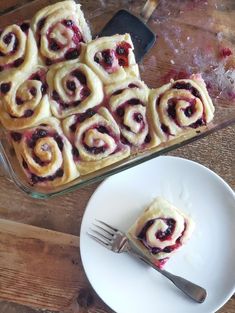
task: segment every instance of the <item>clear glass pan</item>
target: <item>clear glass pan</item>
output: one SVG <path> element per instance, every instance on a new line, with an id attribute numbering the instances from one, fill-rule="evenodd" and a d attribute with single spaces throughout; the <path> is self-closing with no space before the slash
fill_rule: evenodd
<path id="1" fill-rule="evenodd" d="M 185 136 L 180 137 L 151 150 L 147 151 L 136 156 L 132 156 L 120 162 L 96 172 L 79 178 L 68 184 L 51 190 L 46 190 L 36 186 L 31 186 L 24 175 L 15 156 L 14 151 L 6 137 L 4 130 L 0 131 L 0 164 L 5 174 L 24 192 L 35 198 L 47 198 L 72 191 L 102 179 L 165 153 L 169 151 L 210 134 L 235 122 L 235 43 L 234 38 L 235 20 L 234 1 L 230 0 L 220 1 L 198 1 L 194 0 L 182 1 L 178 0 L 174 1 L 162 0 L 147 24 L 157 34 L 157 40 L 155 45 L 144 58 L 140 65 L 142 79 L 152 88 L 159 87 L 173 78 L 184 78 L 193 73 L 201 73 L 207 84 L 209 92 L 216 107 L 215 118 L 211 124 L 198 132 L 194 130 Z M 146 1 L 122 1 L 114 0 L 84 1 L 80 1 L 86 17 L 90 24 L 93 35 L 99 32 L 111 17 L 120 9 L 127 9 L 138 16 Z M 0 22 L 0 28 L 8 25 L 10 20 L 15 23 L 30 19 L 37 10 L 56 1 L 46 0 L 37 0 L 1 15 Z M 234 52 L 232 56 L 226 56 L 226 48 Z"/>

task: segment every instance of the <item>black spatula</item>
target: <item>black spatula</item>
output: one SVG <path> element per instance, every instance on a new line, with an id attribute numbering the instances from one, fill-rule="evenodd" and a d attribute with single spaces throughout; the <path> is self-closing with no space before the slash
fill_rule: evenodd
<path id="1" fill-rule="evenodd" d="M 158 0 L 148 0 L 145 5 L 140 14 L 141 15 L 141 19 L 137 17 L 129 12 L 125 10 L 121 10 L 117 12 L 98 35 L 99 37 L 104 36 L 111 36 L 117 34 L 123 34 L 128 33 L 131 35 L 134 47 L 135 56 L 137 62 L 140 62 L 141 60 L 151 47 L 152 47 L 156 40 L 156 34 L 152 32 L 152 30 L 145 24 L 149 19 L 158 4 Z"/>

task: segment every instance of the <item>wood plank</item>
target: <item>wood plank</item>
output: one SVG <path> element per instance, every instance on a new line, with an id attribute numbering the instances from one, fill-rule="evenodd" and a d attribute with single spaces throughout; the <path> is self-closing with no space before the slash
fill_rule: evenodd
<path id="1" fill-rule="evenodd" d="M 8 1 L 1 0 L 0 3 L 0 14 L 2 14 L 17 7 L 18 6 L 20 6 L 26 3 L 27 2 L 33 1 L 31 0 L 6 0 Z"/>
<path id="2" fill-rule="evenodd" d="M 81 264 L 79 258 L 79 238 L 75 236 L 39 228 L 2 219 L 0 219 L 0 295 L 1 299 L 15 302 L 33 307 L 43 308 L 58 311 L 69 307 L 78 295 L 78 291 L 84 286 L 84 275 L 81 269 Z"/>

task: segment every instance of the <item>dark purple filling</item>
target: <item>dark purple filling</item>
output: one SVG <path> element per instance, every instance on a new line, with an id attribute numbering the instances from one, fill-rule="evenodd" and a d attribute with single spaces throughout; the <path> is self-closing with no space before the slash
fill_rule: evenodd
<path id="1" fill-rule="evenodd" d="M 169 99 L 171 100 L 168 100 L 168 105 L 167 112 L 170 117 L 174 120 L 176 119 L 176 107 L 175 109 L 176 104 L 174 100 L 173 99 Z"/>
<path id="2" fill-rule="evenodd" d="M 14 34 L 13 33 L 10 33 L 6 34 L 3 38 L 3 42 L 7 45 L 9 45 L 12 39 Z"/>
<path id="3" fill-rule="evenodd" d="M 74 81 L 67 81 L 66 84 L 67 89 L 71 91 L 75 91 L 76 89 L 76 85 Z"/>
<path id="4" fill-rule="evenodd" d="M 8 93 L 10 91 L 11 87 L 11 83 L 2 83 L 0 87 L 0 91 L 4 94 Z"/>
<path id="5" fill-rule="evenodd" d="M 27 33 L 30 27 L 29 23 L 25 23 L 27 22 L 23 23 L 20 25 L 21 30 L 26 33 Z"/>
<path id="6" fill-rule="evenodd" d="M 52 94 L 52 96 L 53 100 L 57 101 L 57 102 L 61 100 L 59 95 L 57 91 L 54 90 Z"/>
<path id="7" fill-rule="evenodd" d="M 81 103 L 81 101 L 79 100 L 76 101 L 71 104 L 75 107 L 79 106 Z"/>
<path id="8" fill-rule="evenodd" d="M 70 49 L 70 50 L 66 52 L 65 57 L 66 60 L 70 60 L 78 58 L 80 54 L 80 51 L 76 49 Z"/>
<path id="9" fill-rule="evenodd" d="M 28 146 L 33 149 L 35 146 L 36 145 L 36 141 L 41 138 L 45 137 L 49 134 L 48 133 L 46 130 L 42 129 L 37 129 L 32 135 L 32 136 L 27 142 Z"/>
<path id="10" fill-rule="evenodd" d="M 28 165 L 24 159 L 23 158 L 22 165 L 25 169 L 28 169 Z"/>
<path id="11" fill-rule="evenodd" d="M 140 100 L 136 98 L 135 98 L 128 100 L 127 103 L 130 104 L 135 105 L 142 104 Z"/>
<path id="12" fill-rule="evenodd" d="M 39 157 L 34 154 L 33 158 L 35 162 L 41 166 L 44 166 L 45 164 L 46 163 L 42 161 Z"/>
<path id="13" fill-rule="evenodd" d="M 90 94 L 91 93 L 89 88 L 88 87 L 84 87 L 81 91 L 80 93 L 82 100 L 83 100 L 89 96 Z"/>
<path id="14" fill-rule="evenodd" d="M 75 132 L 76 130 L 76 123 L 73 124 L 69 126 L 71 127 L 68 128 L 70 128 L 71 132 Z"/>
<path id="15" fill-rule="evenodd" d="M 29 90 L 31 94 L 31 95 L 35 97 L 37 94 L 37 89 L 35 87 L 31 87 L 33 88 L 29 88 L 31 89 Z"/>
<path id="16" fill-rule="evenodd" d="M 53 61 L 51 59 L 47 58 L 46 58 L 45 62 L 47 66 L 49 66 L 53 64 Z"/>
<path id="17" fill-rule="evenodd" d="M 150 134 L 147 134 L 147 135 L 144 142 L 147 144 L 151 142 L 151 138 L 152 139 Z"/>
<path id="18" fill-rule="evenodd" d="M 73 153 L 74 158 L 77 158 L 75 159 L 79 158 L 79 152 L 77 148 L 73 146 L 72 151 L 72 155 Z"/>
<path id="19" fill-rule="evenodd" d="M 77 122 L 81 123 L 86 120 L 86 119 L 91 117 L 97 113 L 91 109 L 88 109 L 85 113 L 81 114 L 77 117 Z"/>
<path id="20" fill-rule="evenodd" d="M 119 107 L 116 112 L 118 113 L 116 114 L 120 117 L 123 117 L 125 112 L 123 107 Z"/>
<path id="21" fill-rule="evenodd" d="M 34 111 L 30 109 L 29 109 L 25 111 L 23 116 L 26 118 L 31 117 L 34 113 Z"/>
<path id="22" fill-rule="evenodd" d="M 194 111 L 192 107 L 191 106 L 187 107 L 184 111 L 184 112 L 187 117 L 191 117 L 193 115 Z"/>
<path id="23" fill-rule="evenodd" d="M 87 84 L 87 80 L 85 75 L 80 71 L 78 70 L 76 70 L 72 72 L 72 75 L 76 77 L 82 85 L 86 85 Z"/>
<path id="24" fill-rule="evenodd" d="M 46 92 L 48 87 L 47 83 L 43 83 L 41 87 L 41 93 L 44 95 Z"/>
<path id="25" fill-rule="evenodd" d="M 99 58 L 96 56 L 94 56 L 94 61 L 99 64 L 100 62 Z"/>
<path id="26" fill-rule="evenodd" d="M 170 134 L 169 127 L 167 125 L 163 124 L 161 124 L 161 127 L 162 131 L 169 135 Z"/>
<path id="27" fill-rule="evenodd" d="M 138 88 L 138 86 L 132 83 L 131 83 L 127 86 L 130 88 Z"/>
<path id="28" fill-rule="evenodd" d="M 135 113 L 134 116 L 134 120 L 139 123 L 143 121 L 143 116 L 139 113 Z"/>
<path id="29" fill-rule="evenodd" d="M 104 146 L 100 147 L 90 147 L 85 144 L 84 145 L 85 147 L 87 151 L 88 151 L 93 154 L 97 154 L 104 153 L 106 148 Z"/>
<path id="30" fill-rule="evenodd" d="M 74 22 L 71 20 L 64 20 L 63 23 L 65 26 L 70 27 L 74 25 Z"/>
<path id="31" fill-rule="evenodd" d="M 39 30 L 41 30 L 45 24 L 46 18 L 44 18 L 40 20 L 39 21 L 37 25 Z"/>
<path id="32" fill-rule="evenodd" d="M 105 126 L 101 125 L 97 127 L 97 130 L 101 133 L 109 134 L 109 131 Z"/>
<path id="33" fill-rule="evenodd" d="M 22 134 L 17 132 L 11 132 L 11 136 L 14 141 L 17 142 L 21 141 L 22 137 Z"/>
<path id="34" fill-rule="evenodd" d="M 2 66 L 0 66 L 0 71 L 1 73 L 4 69 L 4 67 Z"/>
<path id="35" fill-rule="evenodd" d="M 182 89 L 189 90 L 195 97 L 200 98 L 201 98 L 200 92 L 194 87 L 189 83 L 179 82 L 175 83 L 173 86 L 173 88 L 178 89 Z"/>
<path id="36" fill-rule="evenodd" d="M 41 182 L 52 181 L 57 178 L 60 177 L 61 177 L 65 174 L 64 173 L 63 169 L 60 169 L 53 175 L 45 177 L 41 177 L 34 174 L 31 174 L 31 180 L 33 184 L 35 184 Z"/>
<path id="37" fill-rule="evenodd" d="M 201 118 L 194 123 L 189 126 L 192 128 L 197 128 L 198 127 L 203 126 L 207 123 Z"/>
<path id="38" fill-rule="evenodd" d="M 55 141 L 56 141 L 58 146 L 61 151 L 63 150 L 63 148 L 64 144 L 62 139 L 61 136 L 60 137 L 57 133 L 54 137 Z"/>
<path id="39" fill-rule="evenodd" d="M 61 49 L 61 48 L 56 41 L 57 40 L 51 40 L 49 46 L 52 51 L 57 51 Z"/>
<path id="40" fill-rule="evenodd" d="M 21 105 L 25 102 L 19 97 L 16 97 L 16 103 L 17 105 Z"/>
<path id="41" fill-rule="evenodd" d="M 13 64 L 14 64 L 14 67 L 19 67 L 24 61 L 24 59 L 22 58 L 18 58 L 20 59 L 15 60 Z"/>
<path id="42" fill-rule="evenodd" d="M 106 50 L 102 52 L 102 56 L 104 61 L 106 65 L 111 66 L 112 66 L 114 60 L 112 54 L 111 56 L 111 52 L 110 50 Z"/>

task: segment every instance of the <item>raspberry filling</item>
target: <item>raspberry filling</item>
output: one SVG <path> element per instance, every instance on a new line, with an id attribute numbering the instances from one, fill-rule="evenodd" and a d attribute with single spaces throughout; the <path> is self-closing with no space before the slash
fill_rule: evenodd
<path id="1" fill-rule="evenodd" d="M 167 110 L 168 116 L 179 126 L 181 126 L 177 120 L 176 107 L 177 101 L 182 100 L 183 100 L 189 103 L 189 105 L 184 109 L 183 110 L 185 115 L 189 118 L 196 112 L 196 99 L 195 98 L 198 98 L 202 101 L 202 99 L 199 91 L 189 83 L 183 82 L 176 82 L 172 87 L 172 88 L 177 89 L 182 89 L 190 91 L 194 97 L 195 97 L 194 99 L 190 99 L 183 97 L 179 98 L 175 98 L 169 99 L 167 105 L 168 105 Z M 188 127 L 195 128 L 202 126 L 206 124 L 205 114 L 203 111 L 203 117 L 199 119 L 194 123 L 190 125 Z M 168 125 L 162 124 L 161 123 L 161 127 L 162 131 L 168 135 L 171 135 L 170 132 Z M 160 104 L 162 95 L 160 95 L 158 99 L 156 101 L 156 109 Z"/>
<path id="2" fill-rule="evenodd" d="M 66 109 L 70 107 L 76 107 L 80 105 L 82 101 L 84 101 L 91 93 L 91 92 L 87 85 L 87 81 L 86 77 L 83 73 L 83 72 L 79 70 L 76 70 L 71 73 L 71 77 L 70 79 L 66 81 L 66 88 L 68 92 L 69 90 L 69 95 L 75 96 L 77 88 L 78 88 L 77 83 L 75 82 L 73 77 L 75 77 L 78 82 L 79 88 L 82 87 L 80 93 L 80 100 L 73 101 L 69 103 L 64 102 L 58 92 L 55 89 L 52 93 L 52 96 L 53 100 L 57 102 L 60 106 L 62 109 Z"/>
<path id="3" fill-rule="evenodd" d="M 151 253 L 155 255 L 162 252 L 167 253 L 169 253 L 178 248 L 182 245 L 180 241 L 184 233 L 186 228 L 186 224 L 184 225 L 184 229 L 182 233 L 178 239 L 177 237 L 176 243 L 170 246 L 164 247 L 163 249 L 158 247 L 151 247 L 147 242 L 147 234 L 148 230 L 153 224 L 156 220 L 163 220 L 168 227 L 165 231 L 158 230 L 155 234 L 156 239 L 157 239 L 163 242 L 167 240 L 167 241 L 172 239 L 172 234 L 173 234 L 175 230 L 176 222 L 174 219 L 170 218 L 158 218 L 156 219 L 150 220 L 146 222 L 146 223 L 140 232 L 137 236 L 137 237 L 140 241 Z"/>
<path id="4" fill-rule="evenodd" d="M 121 42 L 121 43 L 117 45 L 116 49 L 107 49 L 100 52 L 97 52 L 94 57 L 94 61 L 102 66 L 108 73 L 112 73 L 116 71 L 118 68 L 118 66 L 128 67 L 129 66 L 129 62 L 128 58 L 129 54 L 129 50 L 131 47 L 130 43 L 125 42 Z"/>
<path id="5" fill-rule="evenodd" d="M 46 64 L 51 65 L 56 62 L 62 61 L 63 59 L 70 60 L 77 59 L 80 54 L 80 45 L 84 40 L 80 30 L 73 20 L 68 19 L 64 19 L 54 25 L 48 29 L 47 34 L 48 46 L 51 51 L 56 52 L 60 52 L 61 50 L 65 50 L 65 54 L 63 58 L 60 57 L 56 59 L 52 59 L 46 58 Z M 43 27 L 45 23 L 45 18 L 38 22 L 38 44 L 40 48 L 41 35 L 40 31 Z M 60 40 L 54 33 L 60 32 L 61 36 Z"/>

